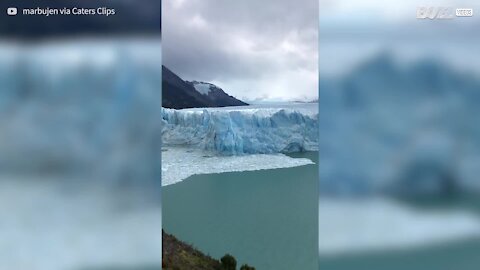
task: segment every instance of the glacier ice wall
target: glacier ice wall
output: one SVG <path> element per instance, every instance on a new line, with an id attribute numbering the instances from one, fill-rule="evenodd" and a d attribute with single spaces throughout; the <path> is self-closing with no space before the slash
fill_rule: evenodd
<path id="1" fill-rule="evenodd" d="M 301 110 L 276 108 L 264 108 L 252 109 L 246 107 L 242 108 L 219 109 L 185 110 L 162 109 L 162 143 L 166 145 L 186 145 L 191 146 L 225 155 L 236 155 L 262 153 L 285 153 L 303 151 L 313 151 L 318 149 L 318 131 L 317 112 L 307 113 Z"/>
<path id="2" fill-rule="evenodd" d="M 396 193 L 407 196 L 450 196 L 463 192 L 480 191 L 480 183 L 477 178 L 480 173 L 480 127 L 477 120 L 478 110 L 480 79 L 476 76 L 453 69 L 449 65 L 426 59 L 413 63 L 403 65 L 390 55 L 377 55 L 341 78 L 320 79 L 320 142 L 320 179 L 321 191 L 330 194 L 362 194 L 374 192 Z"/>
<path id="3" fill-rule="evenodd" d="M 158 150 L 154 151 L 151 146 L 160 140 L 160 125 L 158 120 L 160 113 L 161 59 L 160 40 L 83 40 L 17 44 L 0 43 L 0 78 L 1 82 L 0 101 L 0 171 L 16 173 L 41 172 L 55 173 L 64 172 L 88 172 L 103 173 L 106 178 L 139 178 L 140 174 L 151 180 L 154 168 L 158 171 Z"/>
<path id="4" fill-rule="evenodd" d="M 0 42 L 0 214 L 2 218 L 0 234 L 0 249 L 10 252 L 0 252 L 0 260 L 4 269 L 68 270 L 72 269 L 141 268 L 145 265 L 160 266 L 161 242 L 155 240 L 161 228 L 160 181 L 160 152 L 161 56 L 160 39 L 89 39 L 45 40 L 41 42 Z"/>

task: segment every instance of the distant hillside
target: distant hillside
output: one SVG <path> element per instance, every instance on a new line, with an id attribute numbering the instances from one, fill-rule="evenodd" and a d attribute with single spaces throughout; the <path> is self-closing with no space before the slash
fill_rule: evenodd
<path id="1" fill-rule="evenodd" d="M 193 81 L 194 82 L 185 81 L 166 67 L 162 66 L 162 106 L 166 108 L 182 109 L 185 108 L 212 107 L 241 106 L 248 104 L 233 97 L 225 93 L 221 88 L 209 83 Z"/>

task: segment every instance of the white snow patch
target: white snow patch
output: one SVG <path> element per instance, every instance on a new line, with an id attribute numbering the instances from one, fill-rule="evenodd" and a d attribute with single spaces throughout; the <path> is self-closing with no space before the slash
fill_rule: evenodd
<path id="1" fill-rule="evenodd" d="M 292 158 L 283 154 L 257 154 L 238 156 L 220 156 L 214 155 L 208 152 L 196 149 L 183 147 L 167 147 L 162 152 L 162 186 L 170 185 L 181 181 L 193 175 L 245 171 L 252 171 L 270 169 L 286 168 L 314 164 L 311 160 L 304 158 Z"/>
<path id="2" fill-rule="evenodd" d="M 435 244 L 463 239 L 471 237 L 480 237 L 480 217 L 470 212 L 463 210 L 423 210 L 412 208 L 384 198 L 374 198 L 376 199 L 359 200 L 321 199 L 319 203 L 319 254 L 325 256 L 356 252 L 377 251 L 388 249 L 398 249 Z"/>
<path id="3" fill-rule="evenodd" d="M 196 90 L 200 93 L 204 95 L 208 95 L 210 93 L 211 89 L 211 84 L 205 83 L 203 83 L 195 82 L 193 85 Z"/>

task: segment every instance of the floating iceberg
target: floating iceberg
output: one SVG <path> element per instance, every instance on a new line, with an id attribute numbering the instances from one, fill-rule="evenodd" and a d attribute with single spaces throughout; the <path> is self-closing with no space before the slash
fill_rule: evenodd
<path id="1" fill-rule="evenodd" d="M 318 123 L 317 119 L 318 113 L 317 104 L 302 104 L 297 106 L 273 107 L 268 108 L 255 106 L 182 110 L 162 109 L 162 140 L 164 145 L 185 145 L 225 155 L 284 153 L 303 151 L 318 151 Z"/>

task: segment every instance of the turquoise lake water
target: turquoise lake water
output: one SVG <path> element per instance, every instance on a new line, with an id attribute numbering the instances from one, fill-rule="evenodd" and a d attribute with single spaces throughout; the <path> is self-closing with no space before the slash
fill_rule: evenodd
<path id="1" fill-rule="evenodd" d="M 162 192 L 162 211 L 163 227 L 165 231 L 194 246 L 203 252 L 218 259 L 228 252 L 238 260 L 238 266 L 247 263 L 259 270 L 286 270 L 299 269 L 303 270 L 318 269 L 318 152 L 294 153 L 290 156 L 298 158 L 309 158 L 317 164 L 291 168 L 243 172 L 236 172 L 193 176 L 179 183 L 163 187 Z"/>

